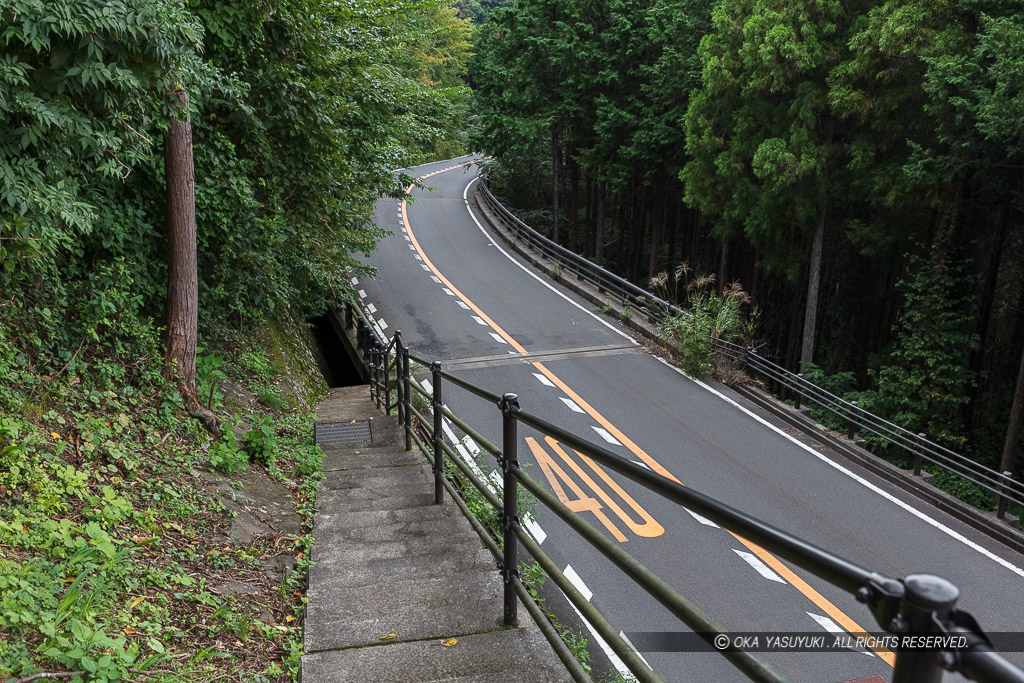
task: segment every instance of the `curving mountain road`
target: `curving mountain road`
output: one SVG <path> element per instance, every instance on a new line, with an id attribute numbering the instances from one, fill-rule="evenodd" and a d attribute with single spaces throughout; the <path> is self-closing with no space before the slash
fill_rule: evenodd
<path id="1" fill-rule="evenodd" d="M 416 356 L 443 361 L 447 370 L 496 393 L 516 392 L 524 408 L 646 466 L 875 571 L 897 578 L 919 572 L 940 574 L 961 588 L 960 607 L 973 613 L 987 631 L 1020 631 L 1024 609 L 1024 558 L 838 456 L 785 431 L 736 394 L 710 381 L 695 381 L 645 351 L 618 324 L 592 312 L 591 306 L 535 273 L 486 230 L 466 198 L 477 171 L 465 158 L 411 169 L 435 190 L 413 190 L 414 202 L 379 201 L 375 221 L 391 232 L 368 261 L 378 269 L 378 277 L 358 282 L 357 289 L 387 336 L 399 329 Z M 845 630 L 879 630 L 865 607 L 850 596 L 674 504 L 659 499 L 628 480 L 590 468 L 578 455 L 522 428 L 520 454 L 532 478 L 553 483 L 584 517 L 723 625 L 733 631 L 828 633 Z M 686 630 L 676 619 L 550 513 L 538 509 L 534 535 L 561 566 L 568 566 L 592 601 L 624 633 Z M 891 679 L 891 652 L 765 653 L 760 656 L 796 681 L 843 682 L 876 676 Z M 746 679 L 718 654 L 646 652 L 640 654 L 669 681 L 741 681 Z M 500 443 L 500 414 L 495 408 L 449 385 L 444 392 L 445 403 L 490 439 Z M 1021 665 L 1021 653 L 1007 655 Z"/>

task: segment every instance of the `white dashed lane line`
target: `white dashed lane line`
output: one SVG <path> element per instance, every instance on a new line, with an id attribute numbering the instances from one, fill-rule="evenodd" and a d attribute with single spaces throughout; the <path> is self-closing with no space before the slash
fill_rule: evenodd
<path id="1" fill-rule="evenodd" d="M 366 290 L 359 289 L 358 294 L 360 299 L 365 299 L 367 295 L 365 291 Z"/>
<path id="2" fill-rule="evenodd" d="M 498 342 L 502 344 L 507 344 L 507 342 L 499 335 L 497 333 L 491 332 L 490 335 L 493 338 Z"/>
<path id="3" fill-rule="evenodd" d="M 454 292 L 446 287 L 442 288 L 442 289 L 446 295 L 451 296 L 455 296 Z M 461 304 L 462 302 L 461 301 L 457 302 L 457 303 Z"/>
<path id="4" fill-rule="evenodd" d="M 689 509 L 685 507 L 682 508 L 689 514 L 697 521 L 701 524 L 707 526 L 715 528 L 721 528 L 716 523 Z"/>
<path id="5" fill-rule="evenodd" d="M 478 316 L 474 315 L 470 317 L 472 317 L 474 321 L 476 321 L 479 325 L 483 326 L 487 326 L 487 323 L 481 318 Z"/>
<path id="6" fill-rule="evenodd" d="M 435 275 L 431 275 L 430 278 L 433 281 L 438 284 L 441 284 L 441 280 Z"/>
<path id="7" fill-rule="evenodd" d="M 532 373 L 535 378 L 537 378 L 539 382 L 546 386 L 553 387 L 555 386 L 547 377 L 539 373 Z"/>
<path id="8" fill-rule="evenodd" d="M 457 300 L 456 303 L 462 308 L 466 310 L 469 310 L 469 306 L 464 302 L 461 300 Z M 454 293 L 451 294 L 454 296 Z"/>
<path id="9" fill-rule="evenodd" d="M 593 591 L 589 589 L 583 580 L 572 566 L 567 564 L 563 572 L 566 577 L 582 595 L 589 602 L 593 596 Z"/>
<path id="10" fill-rule="evenodd" d="M 593 426 L 592 425 L 592 429 L 608 443 L 614 445 L 623 445 L 605 429 L 601 427 Z"/>
<path id="11" fill-rule="evenodd" d="M 350 281 L 353 286 L 358 285 L 359 282 L 357 277 L 352 277 Z"/>
<path id="12" fill-rule="evenodd" d="M 421 264 L 421 268 L 426 271 L 429 272 L 430 270 L 430 268 L 425 264 Z"/>
<path id="13" fill-rule="evenodd" d="M 831 619 L 825 616 L 809 612 L 804 612 L 829 633 L 839 636 L 846 636 L 849 634 L 845 630 Z M 852 647 L 848 649 L 873 657 L 875 657 L 874 653 L 862 647 Z"/>
<path id="14" fill-rule="evenodd" d="M 388 327 L 387 323 L 382 318 L 377 321 L 382 331 L 387 329 Z"/>
<path id="15" fill-rule="evenodd" d="M 564 397 L 560 397 L 560 399 L 568 408 L 574 412 L 583 414 L 585 411 L 576 404 L 575 402 L 568 398 Z"/>
<path id="16" fill-rule="evenodd" d="M 374 304 L 371 303 L 367 305 L 367 310 L 368 310 L 370 314 L 375 314 L 377 310 Z"/>
<path id="17" fill-rule="evenodd" d="M 764 578 L 779 583 L 786 584 L 787 582 L 783 579 L 753 554 L 743 551 L 733 549 L 733 551 L 745 561 Z"/>

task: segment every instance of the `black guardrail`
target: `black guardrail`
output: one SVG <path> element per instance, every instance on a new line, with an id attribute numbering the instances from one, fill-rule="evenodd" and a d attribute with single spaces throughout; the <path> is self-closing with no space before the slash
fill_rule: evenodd
<path id="1" fill-rule="evenodd" d="M 661 680 L 601 613 L 578 592 L 553 561 L 523 529 L 519 514 L 519 488 L 524 488 L 694 632 L 752 680 L 775 683 L 790 680 L 732 638 L 724 649 L 714 639 L 729 633 L 659 577 L 567 507 L 544 486 L 527 476 L 518 459 L 518 424 L 527 425 L 660 496 L 685 507 L 754 542 L 850 594 L 866 605 L 882 631 L 898 636 L 931 637 L 931 648 L 896 647 L 893 683 L 939 683 L 945 671 L 957 672 L 982 683 L 1024 683 L 1024 671 L 998 654 L 972 615 L 955 607 L 960 591 L 944 578 L 918 573 L 898 580 L 870 570 L 646 468 L 523 410 L 516 395 L 509 392 L 500 396 L 442 370 L 442 363 L 413 356 L 397 331 L 386 345 L 359 308 L 346 306 L 346 324 L 356 326 L 357 337 L 371 340 L 361 345 L 368 363 L 376 361 L 379 369 L 372 374 L 371 391 L 385 413 L 396 406 L 409 449 L 414 441 L 431 460 L 434 474 L 435 503 L 441 503 L 446 488 L 497 559 L 504 585 L 503 621 L 510 627 L 518 624 L 518 598 L 530 599 L 518 572 L 518 547 L 522 545 L 601 635 L 637 680 L 645 683 Z M 499 409 L 502 417 L 502 445 L 489 442 L 444 406 L 441 391 L 456 387 Z M 443 438 L 443 419 L 445 415 L 479 443 L 483 450 L 496 458 L 502 481 L 500 493 L 483 481 Z M 499 514 L 501 538 L 492 539 L 445 476 L 445 457 Z M 576 681 L 589 680 L 555 632 L 541 627 Z M 413 362 L 430 371 L 433 389 L 428 392 L 411 375 Z M 433 415 L 429 419 L 411 404 L 414 391 L 430 402 Z M 391 403 L 390 390 L 397 396 Z"/>
<path id="2" fill-rule="evenodd" d="M 853 440 L 855 433 L 870 434 L 883 440 L 913 460 L 915 475 L 920 475 L 923 463 L 927 462 L 981 488 L 994 496 L 998 519 L 1004 519 L 1009 502 L 1024 508 L 1024 483 L 1014 479 L 1012 472 L 998 472 L 930 440 L 923 434 L 916 434 L 833 394 L 809 381 L 801 374 L 792 372 L 758 354 L 754 349 L 737 345 L 722 339 L 712 339 L 712 346 L 719 352 L 737 362 L 748 372 L 772 383 L 792 394 L 798 410 L 803 404 L 813 404 L 841 418 L 848 427 L 848 436 Z M 678 307 L 606 270 L 545 237 L 513 215 L 493 194 L 487 185 L 485 176 L 481 184 L 481 194 L 485 202 L 506 228 L 564 269 L 644 313 L 652 324 L 660 326 L 670 317 L 686 316 L 686 312 Z"/>

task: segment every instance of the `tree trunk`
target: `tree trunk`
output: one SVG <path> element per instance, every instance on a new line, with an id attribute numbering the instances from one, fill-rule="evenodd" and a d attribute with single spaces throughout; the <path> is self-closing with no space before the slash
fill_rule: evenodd
<path id="1" fill-rule="evenodd" d="M 595 239 L 595 262 L 598 266 L 602 264 L 602 258 L 604 235 L 605 211 L 605 187 L 604 183 L 598 182 L 596 185 L 596 201 L 597 205 L 596 212 Z"/>
<path id="2" fill-rule="evenodd" d="M 559 242 L 560 180 L 561 153 L 560 146 L 560 132 L 561 124 L 559 123 L 552 132 L 552 159 L 553 221 L 552 240 L 557 243 Z"/>
<path id="3" fill-rule="evenodd" d="M 220 432 L 216 417 L 201 406 L 196 389 L 196 357 L 198 314 L 198 285 L 193 153 L 190 120 L 187 115 L 183 121 L 173 120 L 165 137 L 165 176 L 167 199 L 168 250 L 168 278 L 165 317 L 165 377 L 176 381 L 187 410 L 192 416 L 200 418 L 206 427 L 215 433 Z M 182 90 L 172 94 L 175 107 L 185 112 L 188 107 L 188 94 Z"/>
<path id="4" fill-rule="evenodd" d="M 1015 474 L 1017 466 L 1017 458 L 1019 450 L 1022 425 L 1024 421 L 1024 351 L 1022 351 L 1021 361 L 1017 379 L 1005 442 L 999 471 L 1004 472 L 1008 471 Z"/>
<path id="5" fill-rule="evenodd" d="M 820 205 L 816 228 L 813 236 L 809 268 L 800 362 L 800 372 L 807 372 L 809 364 L 813 362 L 822 260 L 823 245 L 826 217 L 825 200 L 827 189 L 827 181 L 823 171 L 822 176 L 819 181 L 819 199 Z"/>

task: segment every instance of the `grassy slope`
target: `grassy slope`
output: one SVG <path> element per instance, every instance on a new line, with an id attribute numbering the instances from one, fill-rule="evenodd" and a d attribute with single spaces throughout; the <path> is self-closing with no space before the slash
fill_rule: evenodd
<path id="1" fill-rule="evenodd" d="M 294 679 L 301 650 L 306 555 L 321 454 L 313 444 L 308 410 L 324 388 L 310 365 L 310 349 L 294 340 L 295 324 L 272 323 L 272 332 L 256 336 L 269 348 L 234 345 L 207 349 L 200 365 L 203 397 L 209 397 L 210 379 L 222 373 L 260 398 L 258 404 L 235 416 L 248 425 L 252 454 L 263 462 L 251 462 L 231 439 L 215 444 L 185 416 L 174 393 L 158 376 L 159 360 L 156 352 L 113 356 L 98 345 L 84 344 L 68 371 L 43 375 L 9 328 L 0 329 L 0 667 L 0 681 L 13 681 L 41 672 L 85 672 L 63 680 L 267 681 Z M 303 519 L 303 535 L 289 537 L 271 534 L 256 537 L 249 545 L 227 545 L 226 536 L 231 520 L 209 485 L 195 475 L 219 461 L 222 473 L 235 467 L 257 468 L 286 484 Z M 275 585 L 257 572 L 260 560 L 286 554 L 295 558 L 297 570 Z M 238 599 L 213 593 L 211 587 L 229 578 L 258 587 L 258 592 Z M 212 405 L 223 418 L 232 415 L 215 389 Z"/>

